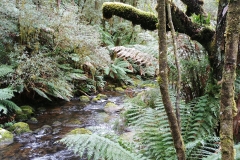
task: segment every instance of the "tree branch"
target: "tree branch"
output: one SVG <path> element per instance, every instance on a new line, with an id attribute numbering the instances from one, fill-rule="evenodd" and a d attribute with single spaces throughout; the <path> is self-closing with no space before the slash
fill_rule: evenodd
<path id="1" fill-rule="evenodd" d="M 133 6 L 122 3 L 116 2 L 107 2 L 103 3 L 103 10 L 102 8 L 103 16 L 104 18 L 109 19 L 114 15 L 121 17 L 127 20 L 132 21 L 133 24 L 139 24 L 144 29 L 153 30 L 157 29 L 157 18 L 155 14 L 149 12 L 145 12 L 134 7 Z M 212 38 L 215 32 L 215 31 L 209 28 L 204 28 L 198 24 L 197 23 L 193 23 L 190 18 L 173 3 L 171 5 L 172 19 L 174 27 L 177 32 L 186 34 L 194 40 L 198 41 L 201 44 L 208 50 L 210 42 L 212 41 Z M 167 25 L 167 30 L 170 31 L 170 29 Z"/>

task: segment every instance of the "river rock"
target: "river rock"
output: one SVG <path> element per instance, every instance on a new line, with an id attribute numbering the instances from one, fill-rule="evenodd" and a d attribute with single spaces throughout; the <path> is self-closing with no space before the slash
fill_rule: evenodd
<path id="1" fill-rule="evenodd" d="M 89 102 L 90 100 L 91 99 L 87 96 L 80 96 L 80 101 L 83 102 Z"/>
<path id="2" fill-rule="evenodd" d="M 38 123 L 38 121 L 35 117 L 31 117 L 27 122 L 33 124 Z"/>
<path id="3" fill-rule="evenodd" d="M 107 113 L 113 113 L 121 111 L 123 108 L 123 106 L 119 106 L 112 102 L 110 102 L 106 103 L 106 105 L 104 107 L 104 111 Z"/>
<path id="4" fill-rule="evenodd" d="M 68 133 L 68 135 L 71 134 L 91 134 L 93 133 L 89 130 L 84 128 L 77 128 L 73 130 Z"/>
<path id="5" fill-rule="evenodd" d="M 17 135 L 19 135 L 27 132 L 31 132 L 31 131 L 28 124 L 23 122 L 20 122 L 16 123 L 12 126 L 9 128 L 9 130 Z"/>
<path id="6" fill-rule="evenodd" d="M 61 126 L 62 124 L 62 123 L 58 121 L 54 121 L 56 122 L 53 122 L 52 126 L 56 127 L 57 126 Z"/>
<path id="7" fill-rule="evenodd" d="M 91 100 L 94 102 L 97 102 L 101 100 L 107 100 L 108 99 L 107 95 L 101 94 L 99 94 Z"/>
<path id="8" fill-rule="evenodd" d="M 27 105 L 22 106 L 20 107 L 21 109 L 21 111 L 18 111 L 16 114 L 16 120 L 19 121 L 26 121 L 34 114 L 34 110 L 31 106 Z"/>
<path id="9" fill-rule="evenodd" d="M 47 135 L 52 133 L 52 127 L 48 125 L 45 125 L 40 128 L 35 130 L 34 133 L 41 136 L 43 135 Z"/>
<path id="10" fill-rule="evenodd" d="M 82 122 L 80 120 L 76 119 L 70 119 L 65 125 L 70 127 L 77 126 L 83 125 L 82 124 Z"/>
<path id="11" fill-rule="evenodd" d="M 0 147 L 6 145 L 13 143 L 13 134 L 7 130 L 6 130 L 2 128 L 0 128 Z"/>
<path id="12" fill-rule="evenodd" d="M 119 93 L 124 93 L 126 91 L 121 87 L 117 87 L 116 86 L 115 91 Z"/>

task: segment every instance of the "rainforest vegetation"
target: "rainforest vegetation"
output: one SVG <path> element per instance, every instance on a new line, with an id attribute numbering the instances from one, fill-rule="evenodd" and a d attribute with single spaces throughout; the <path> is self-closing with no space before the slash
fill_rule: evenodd
<path id="1" fill-rule="evenodd" d="M 90 132 L 83 134 L 71 134 L 58 141 L 73 149 L 81 156 L 87 154 L 90 159 L 112 159 L 116 160 L 139 159 L 165 160 L 176 159 L 222 159 L 227 160 L 240 159 L 239 133 L 240 105 L 240 36 L 240 0 L 222 0 L 216 1 L 204 0 L 176 0 L 172 1 L 164 0 L 121 0 L 117 2 L 101 0 L 0 0 L 0 128 L 6 128 L 18 121 L 17 113 L 21 112 L 21 104 L 34 104 L 59 101 L 70 101 L 75 98 L 83 95 L 88 97 L 95 94 L 108 91 L 115 87 L 123 87 L 128 97 L 124 103 L 124 109 L 121 113 L 121 120 L 126 128 L 130 128 L 134 133 L 133 141 L 125 141 L 117 134 L 108 134 L 100 135 Z M 135 95 L 128 92 L 138 87 L 148 89 Z"/>

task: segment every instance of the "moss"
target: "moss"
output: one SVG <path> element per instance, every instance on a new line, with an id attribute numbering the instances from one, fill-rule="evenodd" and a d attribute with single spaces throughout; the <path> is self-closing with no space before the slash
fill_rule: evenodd
<path id="1" fill-rule="evenodd" d="M 89 102 L 90 100 L 91 99 L 87 96 L 80 96 L 80 101 L 83 102 Z"/>
<path id="2" fill-rule="evenodd" d="M 91 134 L 93 133 L 89 130 L 84 128 L 77 128 L 73 130 L 68 133 L 68 135 L 71 134 Z"/>
<path id="3" fill-rule="evenodd" d="M 0 146 L 7 144 L 9 144 L 13 142 L 13 134 L 10 132 L 2 128 L 0 128 Z"/>
<path id="4" fill-rule="evenodd" d="M 20 122 L 16 123 L 8 129 L 10 130 L 10 131 L 18 135 L 19 135 L 26 132 L 30 132 L 31 131 L 28 124 L 23 122 Z"/>
<path id="5" fill-rule="evenodd" d="M 120 87 L 116 87 L 115 90 L 116 92 L 120 93 L 124 93 L 126 91 L 124 89 Z"/>
<path id="6" fill-rule="evenodd" d="M 100 100 L 101 99 L 106 99 L 104 100 L 108 99 L 107 95 L 102 94 L 98 94 L 96 98 Z"/>
<path id="7" fill-rule="evenodd" d="M 124 4 L 125 3 L 113 2 L 106 2 L 104 3 L 103 4 L 103 8 L 102 10 L 104 18 L 109 19 L 114 15 L 118 16 L 131 21 L 135 25 L 140 24 L 143 29 L 154 30 L 156 29 L 156 25 L 158 21 L 156 15 L 150 12 L 145 12 L 138 9 L 130 5 Z"/>
<path id="8" fill-rule="evenodd" d="M 38 121 L 35 117 L 31 117 L 28 121 L 28 123 L 38 123 Z"/>
<path id="9" fill-rule="evenodd" d="M 118 112 L 124 108 L 121 106 L 119 106 L 112 102 L 109 102 L 105 104 L 107 105 L 104 106 L 104 111 L 107 113 L 113 113 Z"/>
<path id="10" fill-rule="evenodd" d="M 34 110 L 31 106 L 27 105 L 23 106 L 20 107 L 23 113 L 29 115 L 27 116 L 32 116 L 30 115 L 34 114 Z"/>
<path id="11" fill-rule="evenodd" d="M 16 114 L 16 120 L 19 121 L 26 121 L 33 115 L 35 110 L 30 106 L 29 105 L 25 105 L 20 107 L 21 109 L 21 111 L 17 111 Z"/>

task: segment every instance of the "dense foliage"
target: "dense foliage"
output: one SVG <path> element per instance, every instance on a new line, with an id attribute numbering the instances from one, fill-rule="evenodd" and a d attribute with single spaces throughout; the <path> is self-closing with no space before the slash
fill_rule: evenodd
<path id="1" fill-rule="evenodd" d="M 53 0 L 42 1 L 28 0 L 1 0 L 0 7 L 0 112 L 8 119 L 1 119 L 0 123 L 11 120 L 8 116 L 21 109 L 10 100 L 17 94 L 30 100 L 34 100 L 43 98 L 48 100 L 61 99 L 68 101 L 73 97 L 83 94 L 87 95 L 96 92 L 103 91 L 110 82 L 119 85 L 134 85 L 133 75 L 139 79 L 153 79 L 159 71 L 157 66 L 158 54 L 158 41 L 156 32 L 143 30 L 134 24 L 117 17 L 108 20 L 102 19 L 101 6 L 105 0 L 94 1 L 78 0 L 79 1 L 62 0 L 60 4 Z M 183 80 L 182 85 L 181 121 L 182 133 L 186 146 L 188 159 L 201 159 L 219 150 L 218 126 L 219 114 L 219 95 L 217 94 L 218 86 L 213 86 L 209 83 L 210 69 L 207 54 L 203 47 L 195 41 L 190 40 L 188 36 L 178 33 L 177 38 Z M 153 159 L 176 159 L 175 152 L 165 111 L 159 96 L 159 91 L 153 89 L 147 92 L 143 92 L 126 102 L 124 117 L 127 126 L 136 132 L 134 141 L 129 150 L 127 142 L 117 140 L 99 136 L 95 134 L 91 135 L 71 135 L 66 137 L 61 141 L 81 155 L 86 152 L 87 147 L 89 157 L 97 159 L 100 157 L 108 159 Z M 172 91 L 174 92 L 177 77 L 170 35 L 169 37 L 168 54 L 169 78 Z M 147 1 L 143 0 L 128 0 L 127 3 L 147 11 L 153 15 L 157 13 L 153 9 L 156 2 L 152 0 Z M 197 15 L 192 15 L 193 21 L 202 24 L 214 24 L 209 17 L 202 19 Z M 240 79 L 238 75 L 235 88 L 238 94 L 240 91 Z"/>

